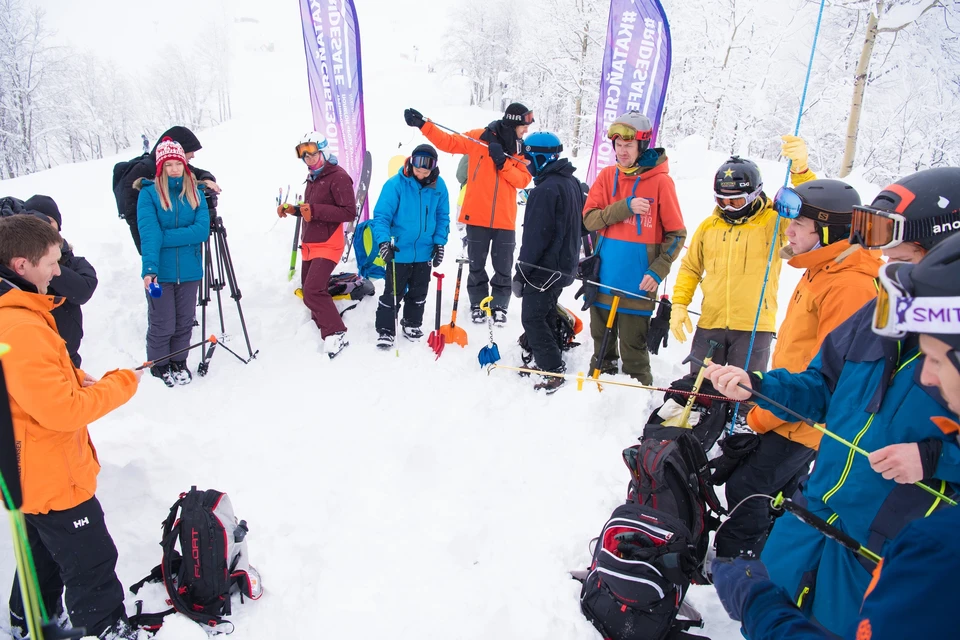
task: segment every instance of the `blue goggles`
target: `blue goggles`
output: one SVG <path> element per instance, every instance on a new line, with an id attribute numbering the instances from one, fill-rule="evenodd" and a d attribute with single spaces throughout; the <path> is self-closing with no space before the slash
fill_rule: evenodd
<path id="1" fill-rule="evenodd" d="M 438 160 L 428 155 L 415 155 L 410 158 L 411 167 L 432 170 L 438 165 Z"/>
<path id="2" fill-rule="evenodd" d="M 776 194 L 774 201 L 774 207 L 778 214 L 782 217 L 790 219 L 795 219 L 799 217 L 803 205 L 803 201 L 800 195 L 790 187 L 781 187 Z"/>

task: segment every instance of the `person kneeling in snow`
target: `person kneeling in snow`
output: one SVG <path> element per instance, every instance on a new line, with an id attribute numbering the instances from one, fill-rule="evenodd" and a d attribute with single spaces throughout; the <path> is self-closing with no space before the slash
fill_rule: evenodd
<path id="1" fill-rule="evenodd" d="M 529 193 L 523 225 L 522 242 L 512 286 L 514 295 L 522 299 L 521 320 L 526 337 L 538 369 L 547 372 L 561 373 L 566 370 L 554 332 L 557 321 L 557 302 L 562 289 L 573 282 L 580 250 L 582 212 L 584 200 L 579 180 L 574 177 L 575 167 L 565 158 L 558 157 L 563 148 L 559 138 L 551 132 L 538 132 L 528 135 L 523 142 L 522 151 L 529 163 L 528 168 L 534 179 L 535 186 Z M 533 388 L 552 394 L 564 383 L 564 377 L 544 376 Z"/>
<path id="2" fill-rule="evenodd" d="M 960 507 L 951 507 L 912 522 L 885 548 L 882 561 L 876 566 L 856 620 L 849 624 L 842 637 L 848 640 L 901 640 L 905 638 L 946 638 L 955 636 L 956 577 L 960 570 Z M 783 638 L 814 640 L 836 638 L 810 620 L 798 609 L 789 594 L 769 579 L 764 565 L 756 560 L 738 559 L 732 562 L 718 562 L 713 565 L 714 580 L 721 602 L 732 619 L 742 622 L 745 635 L 752 640 L 771 640 Z M 955 235 L 935 248 L 918 265 L 891 263 L 884 268 L 885 284 L 895 282 L 892 292 L 890 310 L 896 310 L 898 302 L 912 302 L 914 306 L 955 307 L 960 294 L 960 235 Z M 919 343 L 925 357 L 919 379 L 924 386 L 937 388 L 956 419 L 960 410 L 960 321 L 953 315 L 949 320 L 937 326 L 914 325 L 903 329 L 920 331 Z M 955 433 L 959 427 L 953 420 L 943 417 L 934 420 L 944 433 Z M 874 331 L 879 329 L 875 320 Z"/>
<path id="3" fill-rule="evenodd" d="M 277 207 L 278 216 L 297 215 L 303 218 L 301 241 L 301 284 L 304 304 L 308 307 L 324 341 L 324 352 L 333 359 L 349 344 L 346 335 L 347 329 L 328 290 L 330 276 L 341 258 L 345 245 L 343 224 L 356 218 L 356 203 L 353 182 L 348 173 L 337 164 L 336 156 L 323 153 L 328 144 L 326 138 L 317 131 L 305 134 L 296 147 L 296 152 L 308 168 L 307 184 L 302 204 L 297 205 L 283 204 Z"/>
<path id="4" fill-rule="evenodd" d="M 126 403 L 135 394 L 142 372 L 129 370 L 113 370 L 98 380 L 73 365 L 51 312 L 63 299 L 49 295 L 49 282 L 59 274 L 61 236 L 49 224 L 31 215 L 17 215 L 0 219 L 0 342 L 11 346 L 3 359 L 22 487 L 22 506 L 42 604 L 52 620 L 66 623 L 61 598 L 65 588 L 66 609 L 73 627 L 86 627 L 86 634 L 103 638 L 136 638 L 136 631 L 129 627 L 124 608 L 124 590 L 115 573 L 118 552 L 105 524 L 103 511 L 95 494 L 100 466 L 86 426 Z M 28 632 L 19 583 L 15 577 L 10 602 L 10 618 L 14 633 L 23 638 Z"/>
<path id="5" fill-rule="evenodd" d="M 404 337 L 412 341 L 419 341 L 423 335 L 421 327 L 432 267 L 440 267 L 449 233 L 449 195 L 445 184 L 439 173 L 437 151 L 430 144 L 422 144 L 415 148 L 400 170 L 385 183 L 375 206 L 371 228 L 381 257 L 387 265 L 384 292 L 380 298 L 376 313 L 377 348 L 390 349 L 395 341 L 395 321 L 399 311 L 399 304 L 403 300 L 403 317 L 400 322 Z"/>

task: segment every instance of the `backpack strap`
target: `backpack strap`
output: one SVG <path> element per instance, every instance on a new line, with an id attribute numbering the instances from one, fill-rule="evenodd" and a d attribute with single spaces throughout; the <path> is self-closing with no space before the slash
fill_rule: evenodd
<path id="1" fill-rule="evenodd" d="M 162 581 L 162 569 L 161 565 L 156 565 L 151 571 L 149 575 L 129 587 L 130 592 L 136 595 L 143 586 L 147 583 L 156 583 Z"/>

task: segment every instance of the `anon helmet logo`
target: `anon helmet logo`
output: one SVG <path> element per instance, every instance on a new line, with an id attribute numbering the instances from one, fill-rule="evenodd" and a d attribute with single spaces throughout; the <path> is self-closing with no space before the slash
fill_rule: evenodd
<path id="1" fill-rule="evenodd" d="M 950 202 L 946 197 L 940 196 L 938 201 L 938 205 L 941 209 L 945 209 L 949 206 Z"/>

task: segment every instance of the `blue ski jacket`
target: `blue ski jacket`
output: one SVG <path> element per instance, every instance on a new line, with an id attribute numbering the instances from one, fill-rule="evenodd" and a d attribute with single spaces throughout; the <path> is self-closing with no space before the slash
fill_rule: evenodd
<path id="1" fill-rule="evenodd" d="M 947 483 L 960 483 L 960 449 L 954 437 L 945 435 L 929 418 L 951 415 L 937 390 L 922 386 L 919 381 L 923 358 L 917 349 L 896 340 L 881 338 L 871 331 L 875 301 L 869 303 L 827 336 L 818 354 L 804 372 L 794 374 L 782 368 L 761 375 L 760 391 L 871 453 L 892 444 L 919 443 L 922 451 L 929 451 L 936 468 L 927 483 L 944 493 L 952 490 Z M 910 521 L 927 516 L 943 505 L 940 500 L 913 485 L 898 484 L 874 471 L 866 458 L 833 439 L 824 436 L 812 475 L 803 490 L 808 509 L 883 557 L 888 551 L 889 543 Z M 872 565 L 793 517 L 778 518 L 761 556 L 772 581 L 785 589 L 802 610 L 832 632 L 840 635 L 854 622 L 868 584 Z M 785 420 L 794 418 L 760 399 L 757 404 Z"/>
<path id="2" fill-rule="evenodd" d="M 449 195 L 443 179 L 437 175 L 435 181 L 423 186 L 411 175 L 406 175 L 406 165 L 384 184 L 374 209 L 372 228 L 375 242 L 378 246 L 394 237 L 396 246 L 395 259 L 398 264 L 430 261 L 435 245 L 446 245 L 449 231 Z"/>
<path id="3" fill-rule="evenodd" d="M 202 244 L 210 235 L 209 213 L 205 197 L 202 193 L 198 193 L 199 207 L 194 210 L 185 197 L 179 195 L 183 187 L 183 178 L 168 178 L 171 201 L 171 210 L 161 208 L 159 196 L 152 180 L 142 179 L 137 207 L 137 223 L 141 238 L 142 260 L 142 277 L 155 274 L 159 283 L 178 283 L 202 280 L 203 275 Z"/>
<path id="4" fill-rule="evenodd" d="M 901 640 L 909 638 L 940 639 L 956 637 L 957 625 L 954 609 L 956 605 L 956 578 L 960 571 L 960 508 L 950 508 L 908 524 L 889 546 L 880 565 L 875 569 L 873 585 L 854 620 L 845 630 L 841 637 L 845 640 Z M 836 638 L 806 617 L 796 606 L 786 591 L 767 579 L 751 586 L 743 611 L 743 627 L 745 635 L 752 640 L 824 640 Z M 785 514 L 781 519 L 793 517 Z"/>

